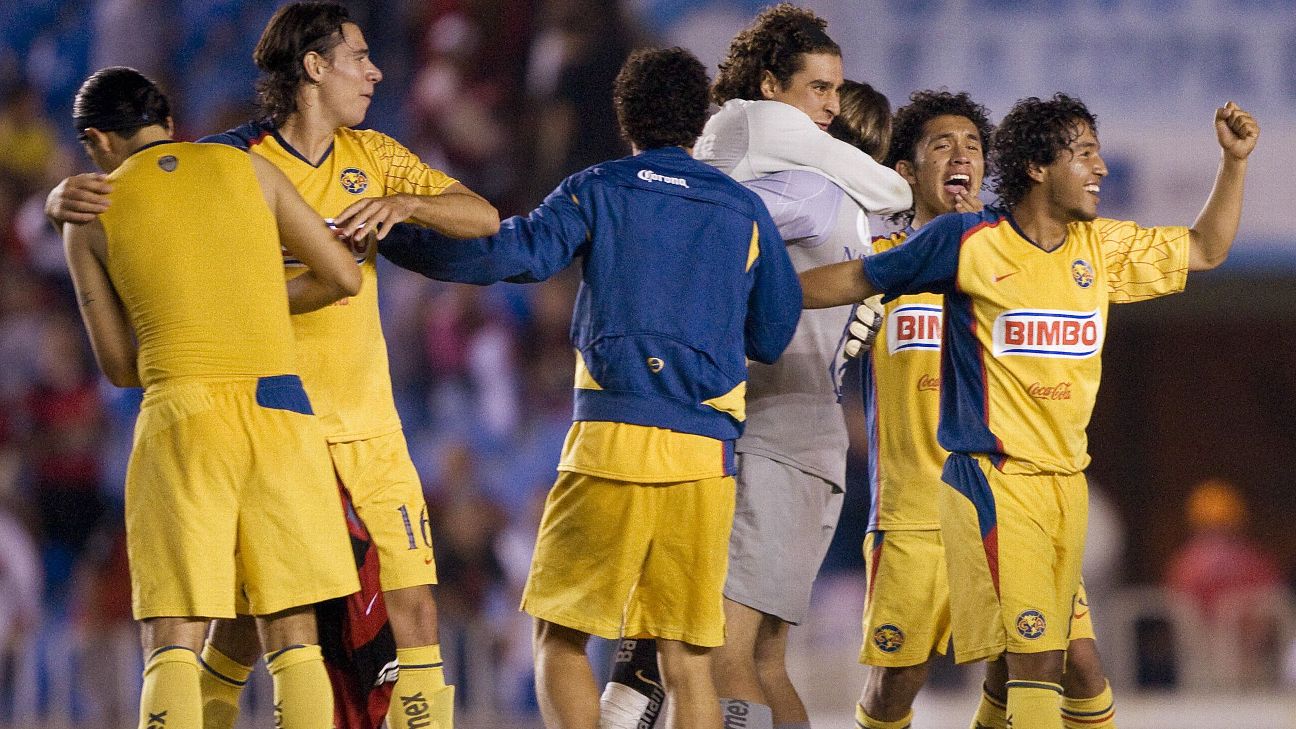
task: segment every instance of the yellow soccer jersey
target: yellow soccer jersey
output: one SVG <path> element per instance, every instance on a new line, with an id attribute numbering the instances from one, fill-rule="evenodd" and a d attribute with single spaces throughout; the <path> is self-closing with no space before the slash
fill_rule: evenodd
<path id="1" fill-rule="evenodd" d="M 924 291 L 946 295 L 941 380 L 940 444 L 950 452 L 988 455 L 1003 473 L 1080 473 L 1089 464 L 1086 430 L 1099 386 L 1108 304 L 1135 301 L 1177 292 L 1185 286 L 1190 237 L 1186 227 L 1143 228 L 1133 223 L 1101 219 L 1071 225 L 1063 245 L 1047 253 L 1022 234 L 1006 211 L 990 207 L 978 213 L 943 215 L 925 226 L 903 245 L 864 260 L 865 275 L 890 297 Z"/>
<path id="2" fill-rule="evenodd" d="M 401 429 L 393 400 L 387 352 L 379 316 L 376 277 L 376 248 L 371 237 L 353 250 L 362 271 L 363 283 L 361 293 L 314 312 L 294 316 L 292 320 L 300 362 L 298 369 L 331 443 L 381 436 Z M 331 148 L 317 164 L 303 157 L 272 128 L 249 125 L 211 140 L 244 144 L 282 170 L 307 202 L 326 219 L 331 219 L 359 199 L 401 193 L 437 196 L 456 181 L 421 162 L 416 155 L 390 137 L 375 131 L 344 128 L 337 131 Z M 300 263 L 285 257 L 288 278 L 301 274 Z"/>
<path id="3" fill-rule="evenodd" d="M 196 378 L 221 378 L 286 374 L 297 370 L 276 223 L 247 156 L 234 149 L 189 143 L 159 142 L 138 150 L 108 177 L 113 185 L 110 207 L 99 216 L 107 237 L 107 271 L 139 340 L 139 377 L 146 388 L 159 383 Z"/>
<path id="4" fill-rule="evenodd" d="M 869 437 L 871 505 L 869 529 L 935 529 L 939 527 L 938 494 L 946 452 L 937 444 L 936 434 L 939 417 L 940 360 L 943 296 L 926 293 L 900 297 L 885 303 L 883 325 L 863 366 L 865 407 Z M 873 239 L 874 252 L 882 252 L 903 244 L 911 229 Z"/>

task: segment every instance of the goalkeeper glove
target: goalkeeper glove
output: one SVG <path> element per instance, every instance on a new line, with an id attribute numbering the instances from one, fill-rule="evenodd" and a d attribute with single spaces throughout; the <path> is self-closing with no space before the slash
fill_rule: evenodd
<path id="1" fill-rule="evenodd" d="M 869 349 L 881 328 L 883 321 L 883 308 L 881 302 L 882 297 L 878 295 L 867 299 L 856 307 L 848 328 L 848 336 L 844 349 L 847 358 L 854 358 Z"/>

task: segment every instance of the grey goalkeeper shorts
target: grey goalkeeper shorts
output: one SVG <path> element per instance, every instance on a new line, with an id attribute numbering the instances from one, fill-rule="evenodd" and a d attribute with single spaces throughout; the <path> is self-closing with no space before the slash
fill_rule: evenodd
<path id="1" fill-rule="evenodd" d="M 808 615 L 812 585 L 832 539 L 842 508 L 843 494 L 830 482 L 781 462 L 750 453 L 739 453 L 737 457 L 737 493 L 734 520 L 729 546 L 729 560 L 724 597 L 792 624 L 802 624 Z"/>

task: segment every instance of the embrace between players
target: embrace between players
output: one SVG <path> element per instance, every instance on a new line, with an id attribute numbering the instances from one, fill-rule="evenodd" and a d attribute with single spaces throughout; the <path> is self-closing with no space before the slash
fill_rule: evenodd
<path id="1" fill-rule="evenodd" d="M 133 593 L 147 659 L 139 727 L 233 727 L 241 688 L 261 648 L 275 681 L 277 717 L 283 727 L 374 726 L 451 729 L 453 693 L 441 676 L 430 545 L 409 520 L 426 509 L 395 418 L 374 289 L 376 255 L 443 281 L 541 281 L 582 258 L 582 279 L 572 323 L 576 362 L 574 417 L 544 513 L 522 608 L 535 617 L 536 688 L 546 726 L 579 729 L 665 723 L 682 728 L 732 726 L 803 728 L 809 720 L 784 667 L 788 627 L 805 619 L 812 582 L 840 512 L 847 437 L 838 401 L 846 349 L 864 349 L 872 496 L 862 662 L 872 667 L 855 713 L 859 727 L 908 727 L 929 658 L 952 641 L 957 661 L 992 660 L 973 727 L 1114 727 L 1111 694 L 1099 664 L 1079 573 L 1087 506 L 1085 429 L 1097 389 L 1107 306 L 1181 291 L 1188 271 L 1219 266 L 1237 233 L 1246 163 L 1259 132 L 1251 116 L 1230 103 L 1215 113 L 1222 159 L 1211 196 L 1192 227 L 1152 227 L 1096 218 L 1104 168 L 1093 115 L 1068 96 L 1019 101 L 992 132 L 987 111 L 962 93 L 916 92 L 892 121 L 885 96 L 842 78 L 841 52 L 814 13 L 784 3 L 764 11 L 733 42 L 713 87 L 700 63 L 683 49 L 636 52 L 621 69 L 612 99 L 633 155 L 570 176 L 531 215 L 500 221 L 490 205 L 380 133 L 356 131 L 379 78 L 359 29 L 336 4 L 299 2 L 279 10 L 257 48 L 264 119 L 197 145 L 170 142 L 170 112 L 157 88 L 129 68 L 98 71 L 79 91 L 73 120 L 91 156 L 110 176 L 74 176 L 50 193 L 46 211 L 64 230 L 69 262 L 96 357 L 114 383 L 147 387 L 126 487 Z M 394 687 L 325 670 L 312 603 L 347 596 L 368 616 L 380 590 L 390 616 L 399 676 Z M 373 541 L 378 583 L 360 590 L 335 479 Z M 602 700 L 584 649 L 590 635 L 626 639 Z M 1072 383 L 1070 399 L 1038 399 L 1029 384 Z M 867 215 L 892 216 L 904 229 L 873 240 Z M 379 631 L 353 618 L 350 648 L 360 652 Z M 997 206 L 977 200 L 990 161 Z M 886 318 L 852 306 L 881 293 Z M 221 239 L 233 219 L 252 235 Z"/>

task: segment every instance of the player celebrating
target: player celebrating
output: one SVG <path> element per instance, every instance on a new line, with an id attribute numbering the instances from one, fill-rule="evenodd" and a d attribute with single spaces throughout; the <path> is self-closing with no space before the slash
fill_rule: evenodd
<path id="1" fill-rule="evenodd" d="M 344 7 L 335 3 L 303 2 L 280 7 L 264 30 L 253 57 L 264 75 L 258 88 L 264 119 L 206 139 L 247 149 L 281 169 L 320 215 L 333 220 L 340 233 L 349 238 L 367 284 L 360 295 L 313 313 L 292 318 L 301 374 L 327 435 L 336 472 L 378 550 L 381 587 L 396 644 L 400 670 L 388 718 L 393 729 L 435 721 L 441 729 L 452 725 L 453 690 L 444 684 L 433 595 L 427 586 L 436 582 L 430 534 L 423 527 L 427 518 L 420 480 L 409 457 L 394 403 L 376 290 L 376 247 L 368 232 L 382 239 L 394 224 L 408 219 L 453 236 L 479 236 L 497 231 L 499 217 L 493 207 L 459 183 L 426 165 L 399 143 L 381 133 L 350 128 L 362 122 L 381 73 L 371 60 L 363 33 Z M 258 651 L 249 622 L 218 625 L 205 655 L 204 689 L 220 726 L 232 727 L 237 717 L 238 695 Z M 54 190 L 47 206 L 53 218 L 98 212 L 103 202 L 93 198 L 103 182 L 80 176 Z M 376 595 L 365 593 L 358 613 L 371 616 Z M 290 277 L 302 269 L 292 257 L 284 259 Z"/>
<path id="2" fill-rule="evenodd" d="M 317 729 L 332 722 L 333 708 L 311 604 L 358 590 L 355 573 L 334 568 L 351 554 L 341 509 L 333 493 L 326 445 L 296 370 L 289 314 L 318 308 L 360 290 L 361 272 L 318 217 L 271 164 L 225 148 L 172 142 L 169 102 L 152 83 L 131 68 L 107 68 L 89 77 L 77 93 L 72 116 L 86 151 L 114 186 L 110 208 L 90 222 L 63 226 L 67 260 L 97 362 L 115 385 L 146 388 L 126 481 L 126 517 L 134 615 L 140 622 L 146 659 L 139 728 L 199 729 L 203 725 L 198 656 L 210 618 L 234 616 L 236 590 L 243 594 L 246 612 L 258 615 L 282 727 Z M 280 243 L 304 264 L 303 272 L 286 286 L 281 273 Z"/>
<path id="3" fill-rule="evenodd" d="M 914 700 L 926 679 L 929 659 L 934 652 L 944 653 L 949 641 L 949 593 L 937 506 L 942 466 L 947 454 L 936 442 L 943 297 L 935 293 L 900 297 L 887 303 L 884 330 L 873 345 L 862 369 L 870 444 L 872 505 L 864 552 L 869 575 L 860 661 L 871 666 L 857 709 L 857 724 L 864 729 L 908 726 Z M 976 196 L 982 185 L 986 164 L 984 149 L 992 130 L 987 111 L 964 93 L 919 91 L 895 114 L 895 141 L 887 160 L 914 188 L 914 207 L 904 230 L 873 241 L 875 252 L 892 249 L 936 216 L 949 212 L 975 212 L 983 207 Z M 1087 610 L 1079 610 L 1072 624 L 1064 677 L 1063 720 L 1068 729 L 1111 726 L 1112 703 L 1093 639 L 1092 620 Z M 988 663 L 988 677 L 974 727 L 1001 729 L 1005 726 L 1003 661 Z M 1085 602 L 1083 584 L 1077 597 L 1078 604 Z"/>
<path id="4" fill-rule="evenodd" d="M 951 453 L 944 467 L 939 513 L 951 590 L 961 595 L 950 615 L 958 662 L 1005 655 L 1008 723 L 1019 728 L 1061 727 L 1058 699 L 1074 599 L 1078 586 L 1088 498 L 1082 469 L 1089 463 L 1084 432 L 1096 395 L 1108 304 L 1136 301 L 1181 291 L 1188 271 L 1216 268 L 1228 255 L 1240 218 L 1246 163 L 1260 132 L 1253 118 L 1231 102 L 1216 112 L 1215 123 L 1222 159 L 1213 190 L 1193 227 L 1142 228 L 1134 223 L 1097 219 L 1098 192 L 1106 170 L 1099 149 L 1095 119 L 1080 102 L 1059 93 L 1050 100 L 1028 99 L 1018 103 L 995 132 L 996 190 L 1004 207 L 939 217 L 911 236 L 905 244 L 855 263 L 835 264 L 802 275 L 807 307 L 832 306 L 883 292 L 891 296 L 926 292 L 946 294 L 941 377 L 940 444 Z"/>
<path id="5" fill-rule="evenodd" d="M 847 436 L 839 401 L 843 332 L 850 309 L 804 313 L 792 343 L 777 364 L 753 366 L 746 396 L 749 420 L 739 443 L 737 500 L 725 589 L 726 641 L 716 652 L 716 681 L 728 722 L 754 727 L 807 722 L 806 712 L 785 667 L 788 628 L 805 620 L 813 581 L 831 539 L 841 509 Z M 858 148 L 825 133 L 846 110 L 850 139 L 884 147 L 889 130 L 889 104 L 867 85 L 852 85 L 847 99 L 838 94 L 844 83 L 840 47 L 826 34 L 826 23 L 811 11 L 784 3 L 767 9 L 733 39 L 711 94 L 721 108 L 707 123 L 694 154 L 757 191 L 768 206 L 798 270 L 868 253 L 867 213 L 904 211 L 911 204 L 908 187 L 900 176 Z M 603 720 L 613 727 L 628 729 L 651 722 L 656 712 L 651 678 L 655 671 L 651 648 L 638 641 L 623 643 L 615 669 L 603 697 Z"/>
<path id="6" fill-rule="evenodd" d="M 383 252 L 395 262 L 439 278 L 477 283 L 543 280 L 583 255 L 583 279 L 571 332 L 577 349 L 575 414 L 559 466 L 560 475 L 548 497 L 522 608 L 534 616 L 537 687 L 544 723 L 553 728 L 594 729 L 599 723 L 599 693 L 584 650 L 589 636 L 657 638 L 662 677 L 675 727 L 720 727 L 720 713 L 711 675 L 710 650 L 726 639 L 721 597 L 734 504 L 733 443 L 744 427 L 747 368 L 744 354 L 762 362 L 774 362 L 796 329 L 795 278 L 783 242 L 758 196 L 688 154 L 706 118 L 707 80 L 703 66 L 685 50 L 636 53 L 624 65 L 613 91 L 618 120 L 636 155 L 599 165 L 566 179 L 530 217 L 506 220 L 499 234 L 476 245 L 416 246 L 427 254 L 404 257 L 389 238 Z"/>

